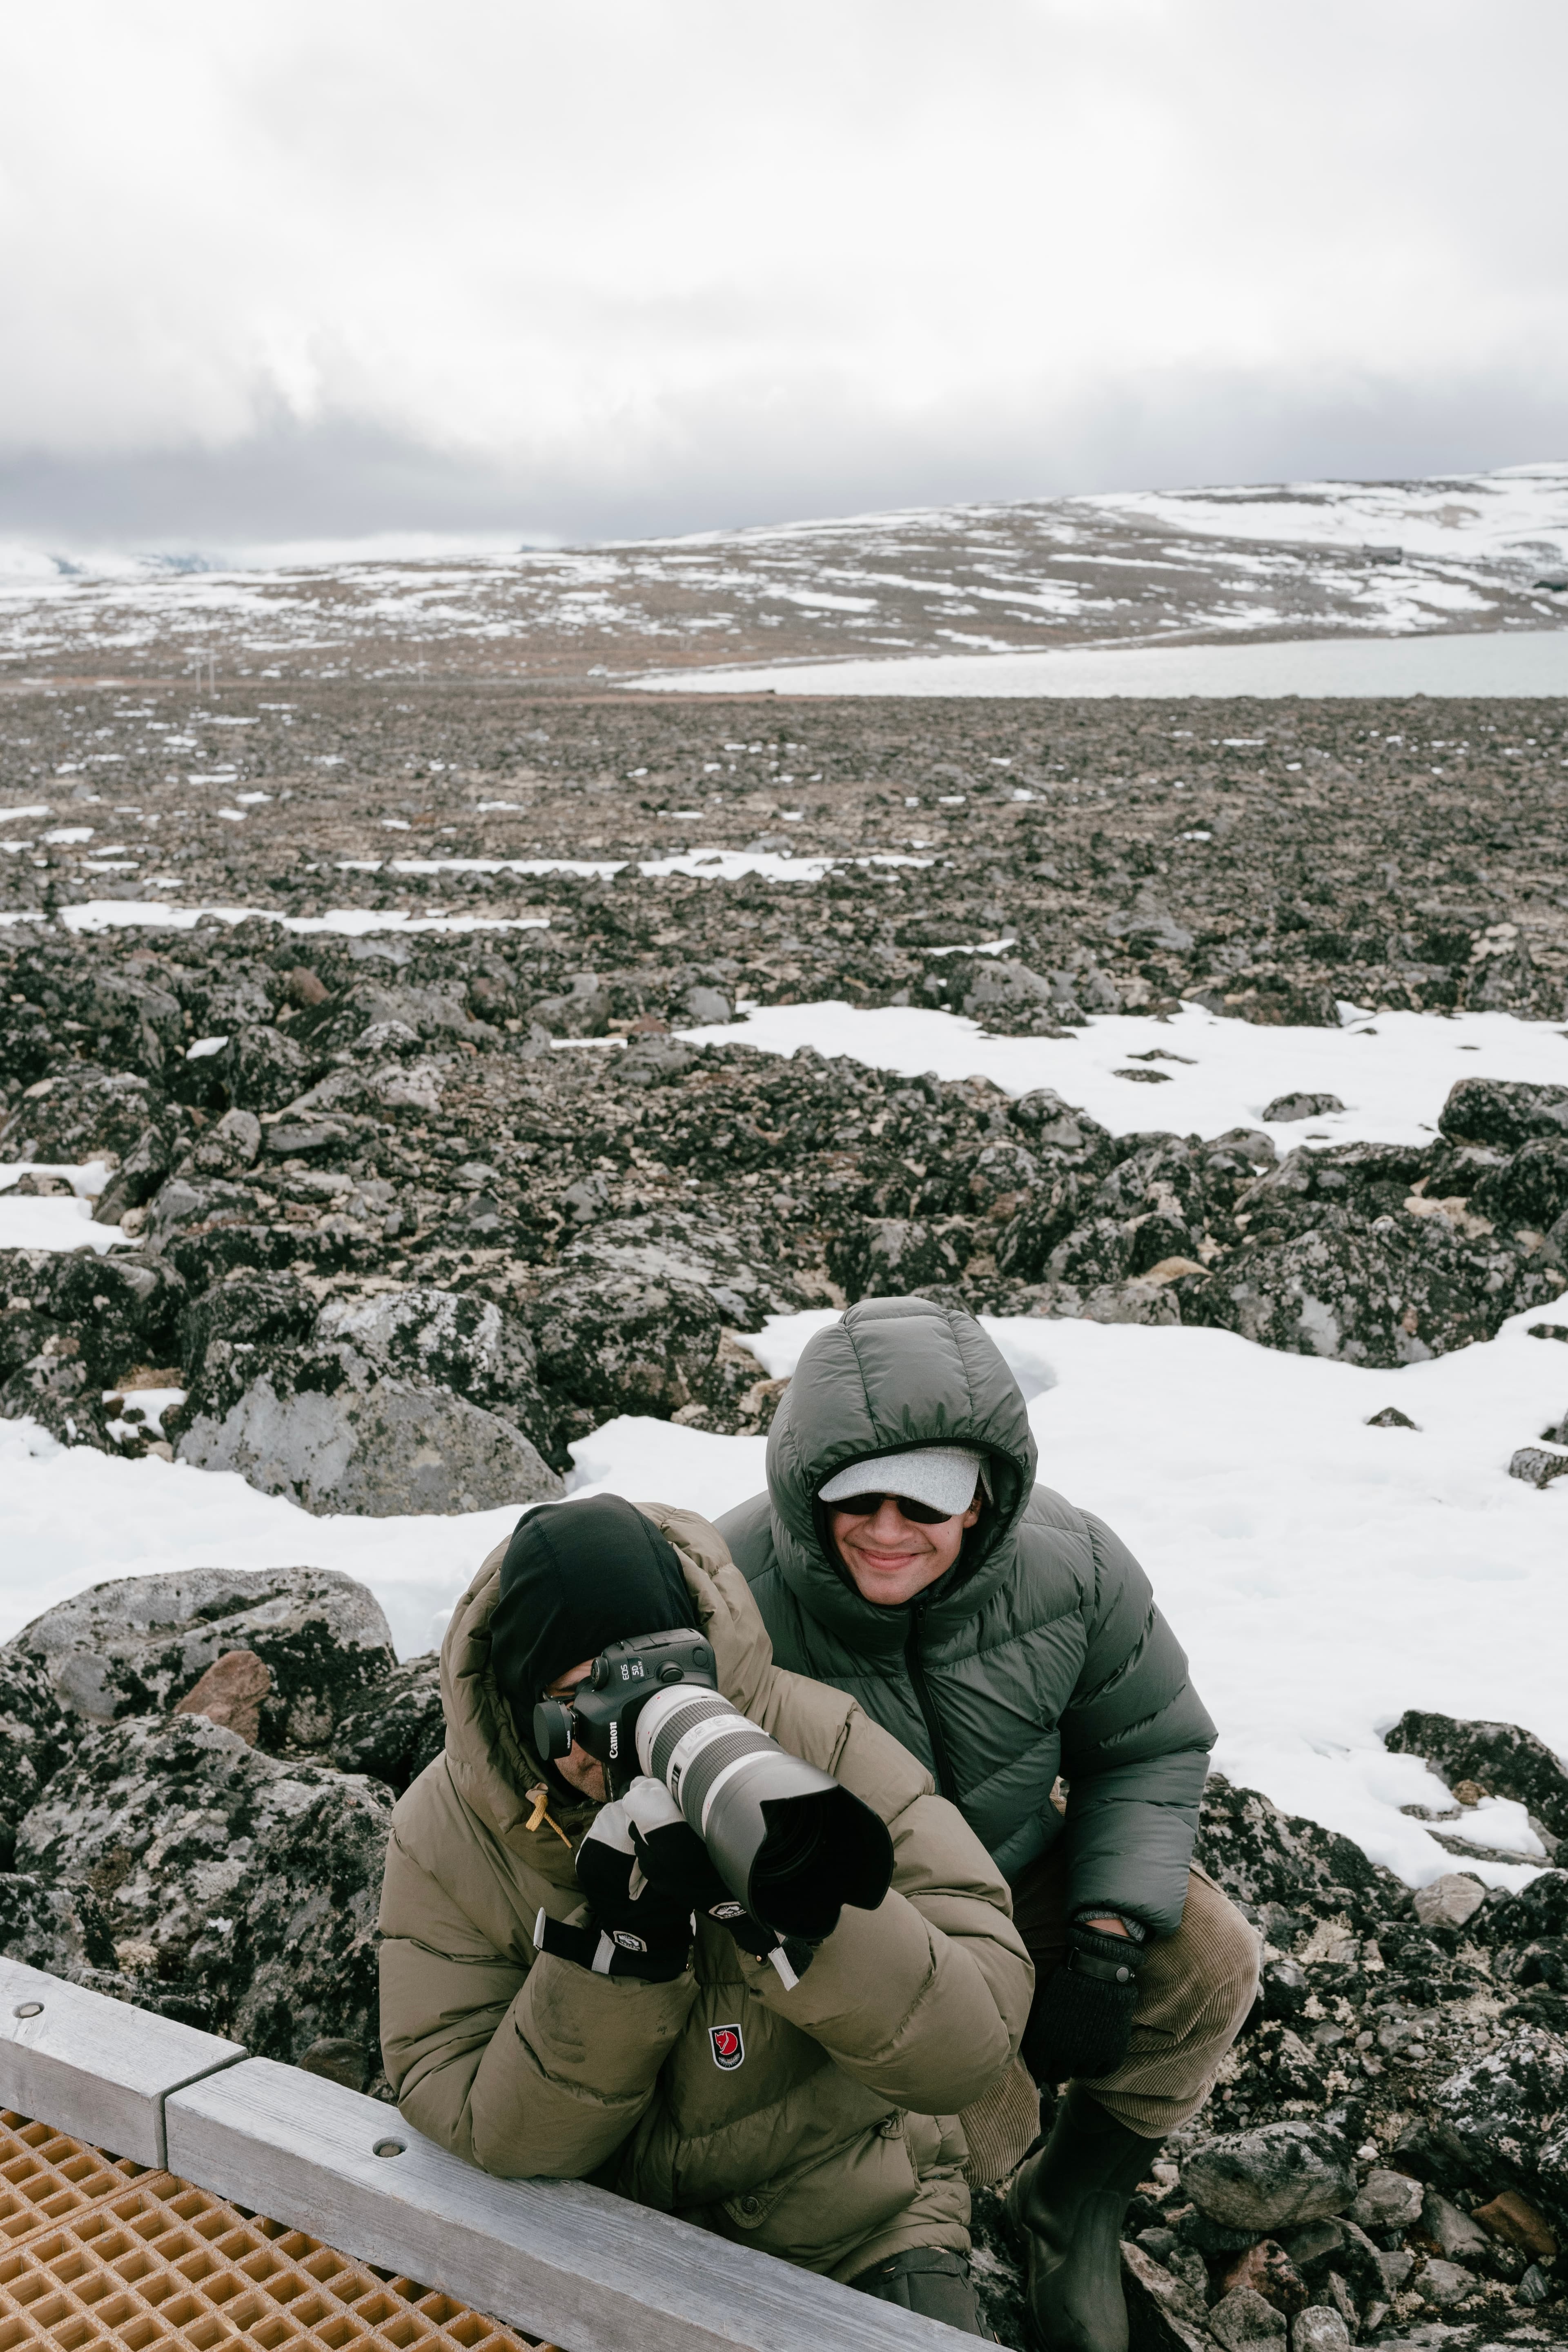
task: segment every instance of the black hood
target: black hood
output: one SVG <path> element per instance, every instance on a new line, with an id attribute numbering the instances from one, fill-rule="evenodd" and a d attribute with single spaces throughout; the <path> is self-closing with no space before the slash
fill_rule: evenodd
<path id="1" fill-rule="evenodd" d="M 532 1710 L 551 1682 L 616 1641 L 697 1624 L 695 1611 L 676 1552 L 664 1535 L 630 1504 L 615 1496 L 537 1507 L 520 1520 L 502 1562 L 499 1601 L 490 1620 L 491 1661 L 497 1685 L 526 1738 L 531 1729 Z"/>

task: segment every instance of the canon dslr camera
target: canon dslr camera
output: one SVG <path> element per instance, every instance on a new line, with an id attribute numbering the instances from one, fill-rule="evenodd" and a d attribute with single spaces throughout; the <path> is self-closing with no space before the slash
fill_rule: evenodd
<path id="1" fill-rule="evenodd" d="M 881 1817 L 829 1776 L 790 1754 L 741 1714 L 716 1688 L 713 1650 L 698 1632 L 678 1629 L 611 1644 L 597 1657 L 571 1703 L 544 1699 L 533 1711 L 535 1751 L 547 1761 L 564 1757 L 574 1743 L 604 1763 L 612 1798 L 641 1773 L 661 1780 L 706 1845 L 725 1883 L 752 1914 L 781 1937 L 819 1940 L 832 1930 L 844 1903 L 874 1910 L 887 1893 L 892 1872 L 892 1843 Z"/>

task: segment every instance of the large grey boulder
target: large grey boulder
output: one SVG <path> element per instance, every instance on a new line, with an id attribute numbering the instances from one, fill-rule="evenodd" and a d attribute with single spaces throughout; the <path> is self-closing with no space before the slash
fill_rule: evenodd
<path id="1" fill-rule="evenodd" d="M 352 1349 L 324 1349 L 300 1363 L 258 1376 L 221 1417 L 197 1412 L 177 1441 L 177 1458 L 207 1470 L 235 1470 L 263 1493 L 287 1495 L 315 1515 L 348 1514 L 374 1517 L 467 1512 L 559 1497 L 564 1486 L 530 1440 L 510 1423 L 443 1390 L 383 1377 Z"/>
<path id="2" fill-rule="evenodd" d="M 414 1286 L 362 1297 L 331 1299 L 321 1308 L 315 1328 L 319 1339 L 343 1342 L 392 1375 L 416 1383 L 439 1385 L 518 1427 L 542 1450 L 549 1444 L 553 1417 L 540 1391 L 535 1347 L 526 1326 L 488 1299 L 432 1286 Z"/>
<path id="3" fill-rule="evenodd" d="M 363 2053 L 364 2074 L 375 2071 L 376 2058 L 375 1919 L 393 1796 L 381 1783 L 308 1762 L 285 1762 L 251 1748 L 234 1731 L 196 1716 L 142 1717 L 94 1728 L 23 1822 L 16 1844 L 20 1870 L 70 1896 L 58 1925 L 82 1947 L 74 1973 L 99 1950 L 79 1899 L 83 1886 L 94 1888 L 120 1968 L 166 2005 L 172 1994 L 187 2016 L 233 2035 L 255 2053 L 292 2062 L 321 2038 L 352 2040 Z M 47 1925 L 33 1904 L 31 1948 Z"/>
<path id="4" fill-rule="evenodd" d="M 391 1633 L 379 1605 L 366 1588 L 339 1571 L 304 1567 L 247 1570 L 214 1567 L 114 1580 L 73 1596 L 30 1622 L 0 1654 L 16 1714 L 26 1703 L 47 1748 L 59 1746 L 58 1727 L 47 1712 L 48 1696 L 70 1717 L 95 1724 L 166 1709 L 185 1695 L 220 1654 L 241 1649 L 253 1652 L 270 1670 L 273 1687 L 261 1710 L 260 1746 L 317 1748 L 329 1739 L 338 1720 L 363 1706 L 395 1665 Z"/>

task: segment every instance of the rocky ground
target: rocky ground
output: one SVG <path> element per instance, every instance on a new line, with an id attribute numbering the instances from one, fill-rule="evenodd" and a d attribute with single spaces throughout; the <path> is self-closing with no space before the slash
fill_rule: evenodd
<path id="1" fill-rule="evenodd" d="M 1559 705 L 591 703 L 446 684 L 237 688 L 201 706 L 168 685 L 9 695 L 0 711 L 0 1066 L 5 1161 L 97 1170 L 99 1217 L 124 1224 L 127 1248 L 5 1252 L 0 1411 L 108 1452 L 174 1451 L 325 1512 L 462 1511 L 559 1492 L 571 1442 L 621 1411 L 737 1431 L 766 1428 L 780 1391 L 745 1345 L 765 1313 L 918 1286 L 993 1311 L 1215 1324 L 1276 1347 L 1390 1366 L 1487 1337 L 1521 1307 L 1567 1337 L 1568 1089 L 1473 1081 L 1457 1087 L 1430 1144 L 1282 1149 L 1259 1129 L 1182 1137 L 1158 1128 L 1159 1049 L 1121 1075 L 1150 1092 L 1150 1128 L 1114 1138 L 1065 1100 L 679 1039 L 746 999 L 947 1005 L 1011 1034 L 1068 1033 L 1096 1013 L 1199 1000 L 1238 1021 L 1331 1023 L 1337 1007 L 1494 1008 L 1559 1024 L 1568 1012 L 1568 736 Z M 1394 1734 L 1451 1785 L 1454 1877 L 1415 1897 L 1345 1841 L 1211 1782 L 1201 1854 L 1267 1935 L 1265 1999 L 1207 2114 L 1144 2193 L 1128 2257 L 1138 2345 L 1313 2347 L 1447 2329 L 1456 2348 L 1567 2333 L 1555 2246 L 1568 2221 L 1568 1875 L 1552 1868 L 1519 1895 L 1488 1895 L 1464 1868 L 1481 1793 L 1521 1798 L 1549 1849 L 1568 1831 L 1568 1779 L 1526 1733 L 1422 1717 Z M 106 1587 L 51 1612 L 0 1654 L 0 1948 L 374 2089 L 374 1908 L 390 1802 L 439 1744 L 434 1660 L 396 1663 L 375 1602 L 342 1577 L 214 1571 Z M 981 2262 L 1003 2339 L 1022 2342 L 1015 2253 L 987 2191 Z M 112 924 L 122 900 L 258 910 L 180 929 Z M 344 907 L 440 923 L 423 932 L 308 929 Z M 772 872 L 703 879 L 693 848 L 750 853 Z M 1288 1143 L 1324 1106 L 1271 1106 Z"/>
<path id="2" fill-rule="evenodd" d="M 776 1393 L 743 1341 L 766 1312 L 933 1286 L 986 1310 L 1215 1324 L 1274 1346 L 1390 1366 L 1488 1336 L 1518 1309 L 1551 1306 L 1568 1278 L 1568 1132 L 1562 1088 L 1460 1085 L 1430 1145 L 1281 1149 L 1258 1128 L 1200 1139 L 1158 1128 L 1159 1048 L 1121 1074 L 1150 1092 L 1148 1129 L 1114 1138 L 1054 1095 L 885 1075 L 843 1059 L 683 1044 L 672 1029 L 726 1018 L 736 1001 L 944 1004 L 1012 1034 L 1067 1034 L 1094 1013 L 1197 1000 L 1241 1021 L 1332 1022 L 1341 998 L 1373 1007 L 1493 1007 L 1561 1022 L 1568 986 L 1567 738 L 1557 705 L 817 705 L 784 724 L 764 707 L 554 702 L 443 687 L 416 700 L 334 688 L 286 708 L 248 692 L 203 714 L 174 695 L 16 698 L 3 708 L 9 921 L 0 931 L 0 1158 L 100 1168 L 99 1215 L 134 1240 L 124 1252 L 6 1255 L 0 1411 L 109 1449 L 163 1445 L 324 1510 L 451 1510 L 552 1491 L 570 1442 L 618 1411 L 679 1417 L 720 1430 L 764 1428 Z M 707 879 L 669 862 L 699 846 L 791 858 L 815 879 Z M 511 927 L 364 934 L 284 929 L 344 907 Z M 121 901 L 259 909 L 186 929 L 95 928 Z M 1277 1107 L 1276 1133 L 1310 1135 L 1315 1097 Z M 140 1391 L 176 1390 L 159 1427 Z M 563 857 L 618 871 L 548 871 Z"/>
<path id="3" fill-rule="evenodd" d="M 1351 2341 L 1448 2343 L 1454 2350 L 1568 2337 L 1568 2265 L 1557 2252 L 1568 2221 L 1568 1872 L 1550 1868 L 1520 1895 L 1489 1894 L 1462 1867 L 1467 1814 L 1488 1793 L 1522 1801 L 1550 1853 L 1568 1832 L 1568 1775 L 1540 1742 L 1515 1727 L 1408 1715 L 1388 1744 L 1426 1758 L 1451 1788 L 1456 1873 L 1415 1895 L 1349 1843 L 1215 1778 L 1205 1796 L 1198 1858 L 1260 1928 L 1265 1947 L 1262 1996 L 1206 2112 L 1157 2161 L 1131 2213 L 1125 2261 L 1136 2344 L 1173 2352 L 1332 2352 Z M 110 1583 L 58 1606 L 0 1650 L 0 1728 L 9 1761 L 0 1816 L 0 1951 L 120 1997 L 238 2037 L 253 2051 L 387 2096 L 376 2043 L 374 1917 L 394 1796 L 438 1752 L 442 1730 L 435 1657 L 396 1663 L 375 1601 L 348 1578 L 303 1569 L 239 1574 L 213 1570 Z M 1026 2345 L 1016 2248 L 994 2189 L 979 2196 L 977 2270 L 1001 2340 Z"/>

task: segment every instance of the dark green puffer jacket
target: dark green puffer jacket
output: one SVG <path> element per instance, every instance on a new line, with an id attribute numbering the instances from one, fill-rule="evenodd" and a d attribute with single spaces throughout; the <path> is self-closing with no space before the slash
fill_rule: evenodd
<path id="1" fill-rule="evenodd" d="M 865 1299 L 809 1342 L 774 1421 L 767 1454 L 768 1489 L 717 1522 L 753 1591 L 781 1665 L 844 1690 L 925 1763 L 1012 1880 L 1060 1833 L 1069 1839 L 1068 1905 L 1126 1912 L 1163 1935 L 1179 1925 L 1214 1725 L 1190 1685 L 1185 1656 L 1154 1604 L 1144 1571 L 1106 1525 L 1033 1481 L 1037 1455 L 1019 1387 L 995 1347 L 970 1315 L 914 1297 Z M 994 1495 L 951 1574 L 903 1607 L 868 1603 L 830 1553 L 816 1492 L 837 1470 L 859 1460 L 919 1443 L 961 1444 L 987 1450 Z M 1058 1772 L 1068 1781 L 1066 1822 L 1048 1801 Z"/>

